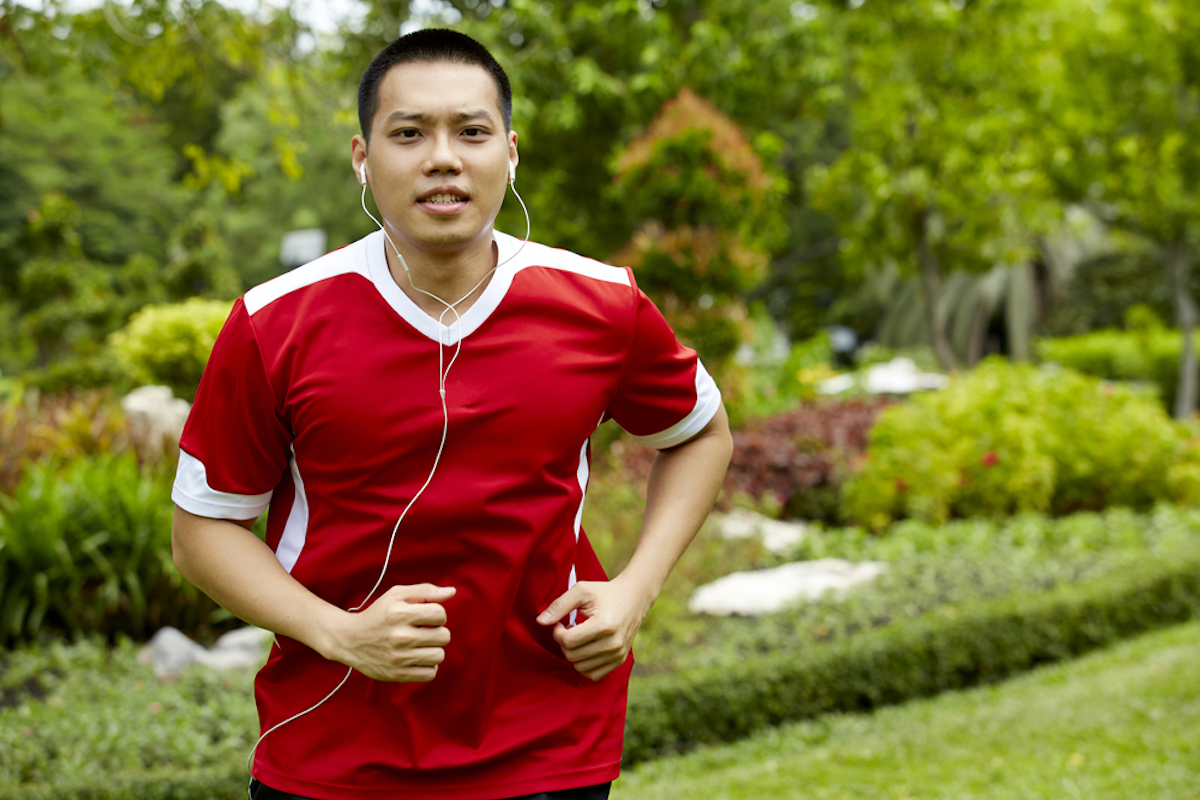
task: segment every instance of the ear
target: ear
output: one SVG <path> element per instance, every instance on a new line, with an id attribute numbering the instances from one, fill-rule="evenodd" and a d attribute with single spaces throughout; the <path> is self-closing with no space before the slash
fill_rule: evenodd
<path id="1" fill-rule="evenodd" d="M 367 151 L 365 139 L 360 135 L 355 135 L 352 139 L 352 167 L 359 182 L 363 186 L 368 185 L 368 179 L 366 169 Z"/>
<path id="2" fill-rule="evenodd" d="M 508 136 L 509 142 L 509 161 L 508 180 L 509 184 L 514 183 L 515 179 L 517 165 L 519 164 L 519 157 L 517 145 L 517 135 L 515 131 L 510 131 Z"/>

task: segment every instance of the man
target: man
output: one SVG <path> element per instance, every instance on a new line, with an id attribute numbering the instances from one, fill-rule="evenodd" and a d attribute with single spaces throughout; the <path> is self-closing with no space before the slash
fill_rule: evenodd
<path id="1" fill-rule="evenodd" d="M 401 38 L 382 51 L 361 79 L 359 105 L 362 134 L 352 142 L 353 172 L 371 189 L 382 219 L 381 231 L 249 291 L 235 306 L 212 353 L 182 440 L 172 545 L 180 572 L 237 616 L 277 633 L 276 643 L 255 684 L 263 736 L 254 756 L 251 798 L 604 798 L 619 769 L 632 639 L 671 569 L 712 506 L 732 448 L 720 394 L 692 351 L 680 346 L 658 312 L 637 288 L 630 272 L 493 231 L 493 223 L 518 164 L 517 134 L 510 130 L 511 90 L 502 69 L 478 42 L 450 31 L 425 30 Z M 627 567 L 609 583 L 580 527 L 588 471 L 587 438 L 609 416 L 659 453 L 650 479 L 641 540 Z M 270 506 L 266 543 L 246 530 Z"/>

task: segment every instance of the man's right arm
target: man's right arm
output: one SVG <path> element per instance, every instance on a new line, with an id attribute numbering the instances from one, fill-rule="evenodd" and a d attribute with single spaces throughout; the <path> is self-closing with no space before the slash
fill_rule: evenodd
<path id="1" fill-rule="evenodd" d="M 450 637 L 443 603 L 454 595 L 456 589 L 427 584 L 391 587 L 361 612 L 348 612 L 320 598 L 295 579 L 284 569 L 268 546 L 249 530 L 253 520 L 220 520 L 194 515 L 176 506 L 172 530 L 173 560 L 183 576 L 231 613 L 249 623 L 303 643 L 326 658 L 345 664 L 377 680 L 422 682 L 434 679 Z"/>

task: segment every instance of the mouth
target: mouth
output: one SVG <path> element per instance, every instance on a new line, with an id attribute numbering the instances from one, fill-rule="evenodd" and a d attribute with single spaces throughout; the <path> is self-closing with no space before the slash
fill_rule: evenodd
<path id="1" fill-rule="evenodd" d="M 469 196 L 465 191 L 452 187 L 440 187 L 417 197 L 417 203 L 422 207 L 433 214 L 450 214 L 459 212 L 470 200 Z"/>

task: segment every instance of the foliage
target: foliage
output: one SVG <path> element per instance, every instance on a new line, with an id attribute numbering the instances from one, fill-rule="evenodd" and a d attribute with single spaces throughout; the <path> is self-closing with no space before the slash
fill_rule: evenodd
<path id="1" fill-rule="evenodd" d="M 782 219 L 777 211 L 780 189 L 735 124 L 685 86 L 678 96 L 666 103 L 645 134 L 633 141 L 618 159 L 615 185 L 634 217 L 645 220 L 628 245 L 611 257 L 613 262 L 633 266 L 642 289 L 655 298 L 682 340 L 697 349 L 703 359 L 720 374 L 740 343 L 752 338 L 745 321 L 748 312 L 736 298 L 764 277 L 770 245 L 779 238 Z"/>
<path id="2" fill-rule="evenodd" d="M 889 626 L 902 626 L 928 615 L 943 613 L 973 602 L 1051 591 L 1055 588 L 1121 574 L 1150 555 L 1163 560 L 1193 550 L 1200 531 L 1200 514 L 1161 506 L 1148 516 L 1117 508 L 1100 514 L 1080 513 L 1057 519 L 1031 513 L 1000 523 L 983 520 L 957 521 L 937 526 L 911 521 L 900 522 L 884 537 L 872 536 L 859 529 L 822 530 L 811 525 L 791 557 L 809 560 L 824 558 L 885 562 L 888 570 L 873 581 L 843 595 L 830 595 L 757 618 L 723 617 L 687 620 L 688 647 L 648 649 L 639 642 L 637 671 L 646 674 L 737 664 L 766 655 L 801 651 Z"/>
<path id="3" fill-rule="evenodd" d="M 52 461 L 30 465 L 11 495 L 0 495 L 0 642 L 24 641 L 56 635 L 113 635 L 120 633 L 143 636 L 167 623 L 188 630 L 217 620 L 215 604 L 181 579 L 172 562 L 170 540 L 172 506 L 170 492 L 173 465 L 139 466 L 134 454 L 81 457 L 60 465 Z"/>
<path id="4" fill-rule="evenodd" d="M 956 689 L 995 682 L 1038 665 L 1073 657 L 1142 632 L 1191 619 L 1200 614 L 1200 563 L 1192 551 L 1167 560 L 1148 559 L 1117 575 L 1040 594 L 1022 595 L 945 609 L 902 626 L 890 626 L 821 647 L 770 655 L 730 665 L 652 677 L 631 684 L 623 761 L 628 765 L 704 743 L 736 740 L 769 726 L 835 712 L 859 712 Z"/>
<path id="5" fill-rule="evenodd" d="M 1018 2 L 945 3 L 939 0 L 864 5 L 851 13 L 848 30 L 852 91 L 852 145 L 833 164 L 813 166 L 807 181 L 816 207 L 834 218 L 841 241 L 841 262 L 849 270 L 896 265 L 904 272 L 921 274 L 926 303 L 929 337 L 945 370 L 955 366 L 945 331 L 947 309 L 940 303 L 940 274 L 944 268 L 987 272 L 998 262 L 1017 263 L 1030 257 L 1036 225 L 1052 219 L 1049 185 L 1036 167 L 1036 139 L 1042 133 L 1027 110 L 1038 102 L 1036 47 L 1026 31 L 1029 4 Z"/>
<path id="6" fill-rule="evenodd" d="M 781 800 L 847 800 L 860 797 L 977 798 L 996 800 L 1056 800 L 1064 796 L 1185 798 L 1191 795 L 1199 777 L 1193 746 L 1200 734 L 1200 675 L 1193 666 L 1200 625 L 1194 621 L 1115 645 L 1072 662 L 1044 667 L 999 686 L 952 693 L 866 714 L 834 714 L 758 733 L 745 742 L 702 749 L 678 758 L 665 758 L 624 772 L 613 789 L 624 800 L 673 800 L 680 797 L 747 800 L 769 797 Z"/>
<path id="7" fill-rule="evenodd" d="M 96 391 L 73 395 L 46 395 L 17 385 L 0 403 L 0 493 L 11 493 L 21 480 L 28 465 L 52 459 L 71 460 L 79 457 L 123 453 L 131 450 L 131 445 L 121 412 L 107 391 Z"/>
<path id="8" fill-rule="evenodd" d="M 844 490 L 846 516 L 881 531 L 896 518 L 909 517 L 939 523 L 953 516 L 1003 516 L 1023 509 L 1062 514 L 1117 505 L 1146 509 L 1159 500 L 1174 499 L 1196 502 L 1195 478 L 1200 456 L 1186 429 L 1171 421 L 1153 399 L 1129 387 L 1104 383 L 1068 370 L 1012 366 L 993 358 L 946 388 L 884 411 L 871 433 L 868 459 Z"/>
<path id="9" fill-rule="evenodd" d="M 785 516 L 832 522 L 838 522 L 838 499 L 841 487 L 867 446 L 868 434 L 878 415 L 890 403 L 883 399 L 853 399 L 845 401 L 825 400 L 806 402 L 787 412 L 747 423 L 734 432 L 734 455 L 724 484 L 725 498 L 743 494 L 755 499 L 770 497 Z"/>
<path id="10" fill-rule="evenodd" d="M 135 379 L 143 383 L 170 386 L 176 395 L 190 400 L 194 398 L 202 372 L 231 307 L 229 302 L 213 300 L 209 301 L 194 298 L 178 304 L 147 306 L 133 316 L 127 326 L 110 337 L 110 345 L 117 358 Z"/>
<path id="11" fill-rule="evenodd" d="M 138 647 L 126 640 L 111 649 L 95 638 L 68 645 L 56 642 L 41 648 L 22 648 L 6 653 L 0 668 L 0 786 L 0 798 L 143 798 L 228 797 L 244 791 L 247 779 L 243 762 L 257 728 L 250 673 L 224 673 L 198 668 L 189 670 L 175 683 L 159 683 L 148 665 L 138 662 Z"/>
<path id="12" fill-rule="evenodd" d="M 1073 277 L 1062 289 L 1063 298 L 1050 315 L 1043 332 L 1046 337 L 1062 337 L 1077 336 L 1102 329 L 1117 328 L 1124 325 L 1130 310 L 1138 306 L 1147 307 L 1158 320 L 1171 319 L 1171 288 L 1162 280 L 1162 266 L 1155 253 L 1136 250 L 1132 252 L 1119 251 L 1096 256 L 1079 264 Z M 1200 278 L 1194 281 L 1196 291 L 1200 292 Z"/>
<path id="13" fill-rule="evenodd" d="M 1082 373 L 1111 380 L 1148 382 L 1153 385 L 1165 407 L 1170 405 L 1175 396 L 1178 383 L 1182 336 L 1179 331 L 1166 328 L 1159 324 L 1151 324 L 1126 330 L 1105 329 L 1074 336 L 1041 339 L 1035 345 L 1038 358 Z"/>
<path id="14" fill-rule="evenodd" d="M 1169 0 L 1148 4 L 1134 0 L 1113 0 L 1097 6 L 1074 0 L 1053 5 L 1046 11 L 1045 31 L 1061 43 L 1055 58 L 1046 62 L 1047 71 L 1066 74 L 1056 98 L 1058 124 L 1050 126 L 1043 141 L 1047 171 L 1068 199 L 1092 203 L 1113 224 L 1155 247 L 1165 268 L 1162 281 L 1169 286 L 1177 325 L 1186 337 L 1180 356 L 1178 391 L 1174 401 L 1175 417 L 1184 418 L 1196 411 L 1196 353 L 1190 342 L 1197 315 L 1192 273 L 1200 244 L 1195 221 L 1200 212 L 1200 152 L 1191 144 L 1200 133 L 1200 66 L 1191 43 L 1200 33 L 1200 8 L 1187 0 Z"/>

